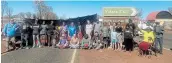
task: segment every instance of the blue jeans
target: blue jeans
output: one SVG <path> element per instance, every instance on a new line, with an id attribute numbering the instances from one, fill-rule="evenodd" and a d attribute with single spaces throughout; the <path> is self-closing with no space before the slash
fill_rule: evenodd
<path id="1" fill-rule="evenodd" d="M 161 38 L 155 38 L 155 46 L 156 50 L 157 50 L 161 51 L 159 52 L 162 53 L 163 47 L 163 37 L 159 37 Z M 158 48 L 158 43 L 159 45 L 160 48 Z"/>
<path id="2" fill-rule="evenodd" d="M 37 46 L 41 46 L 39 35 L 33 35 L 33 47 Z M 36 45 L 36 38 L 38 42 Z"/>

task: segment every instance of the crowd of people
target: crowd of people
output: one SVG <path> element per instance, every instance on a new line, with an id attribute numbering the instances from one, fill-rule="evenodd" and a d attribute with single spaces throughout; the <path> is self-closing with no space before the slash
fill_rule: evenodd
<path id="1" fill-rule="evenodd" d="M 54 26 L 53 23 L 54 23 L 52 20 L 50 24 L 45 24 L 45 22 L 44 22 L 40 25 L 39 26 L 38 21 L 36 18 L 34 25 L 32 25 L 32 26 L 26 23 L 20 28 L 21 32 L 21 40 L 20 48 L 24 48 L 29 49 L 28 44 L 30 42 L 28 38 L 31 37 L 33 38 L 32 42 L 33 42 L 32 48 L 38 47 L 41 48 L 45 46 L 63 49 L 66 48 L 77 49 L 81 48 L 82 49 L 94 49 L 99 50 L 105 48 L 112 48 L 113 50 L 117 50 L 132 51 L 136 44 L 137 45 L 139 46 L 140 50 L 144 51 L 149 49 L 150 47 L 155 46 L 156 49 L 158 50 L 157 46 L 160 45 L 160 49 L 159 51 L 162 55 L 162 51 L 163 45 L 162 47 L 163 39 L 163 27 L 159 25 L 158 21 L 155 26 L 151 26 L 149 25 L 145 28 L 139 28 L 133 23 L 131 19 L 129 19 L 129 23 L 126 24 L 126 26 L 122 26 L 121 22 L 104 22 L 96 21 L 92 23 L 91 23 L 88 19 L 86 24 L 80 24 L 80 22 L 76 23 L 72 22 L 68 25 L 64 22 L 59 26 Z M 7 37 L 7 51 L 9 50 L 9 46 L 12 46 L 15 50 L 15 35 L 17 31 L 15 31 L 19 28 L 14 21 L 14 19 L 13 19 L 9 22 L 11 23 L 6 24 L 3 30 L 3 34 Z M 136 42 L 132 39 L 137 36 L 136 33 L 138 33 L 134 30 L 139 29 L 143 34 L 143 40 L 140 41 L 142 42 Z M 23 44 L 24 42 L 25 44 L 25 45 Z"/>

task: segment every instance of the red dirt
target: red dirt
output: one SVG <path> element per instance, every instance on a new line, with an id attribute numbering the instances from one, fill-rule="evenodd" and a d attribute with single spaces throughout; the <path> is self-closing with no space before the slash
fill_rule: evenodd
<path id="1" fill-rule="evenodd" d="M 102 50 L 102 52 L 94 50 L 80 50 L 80 56 L 79 54 L 80 59 L 79 63 L 171 63 L 172 61 L 172 51 L 170 51 L 164 50 L 164 54 L 162 55 L 157 54 L 159 55 L 156 57 L 153 55 L 152 54 L 151 58 L 148 58 L 148 56 L 146 57 L 144 56 L 140 57 L 142 56 L 138 56 L 138 54 L 137 50 L 134 51 L 130 53 L 129 52 L 117 51 L 110 50 L 106 49 Z"/>
<path id="2" fill-rule="evenodd" d="M 6 51 L 6 42 L 2 40 L 1 41 L 1 53 L 7 52 Z"/>

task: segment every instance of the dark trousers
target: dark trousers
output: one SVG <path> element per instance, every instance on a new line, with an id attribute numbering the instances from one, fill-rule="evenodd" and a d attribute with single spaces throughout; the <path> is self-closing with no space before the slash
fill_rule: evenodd
<path id="1" fill-rule="evenodd" d="M 22 42 L 20 44 L 21 47 L 23 47 L 23 43 L 25 42 L 25 46 L 28 47 L 28 41 L 29 43 L 28 39 L 29 35 L 24 33 L 22 33 L 21 36 L 21 40 Z"/>
<path id="2" fill-rule="evenodd" d="M 48 46 L 51 46 L 52 44 L 52 40 L 53 42 L 54 35 L 50 35 L 52 34 L 48 35 Z"/>
<path id="3" fill-rule="evenodd" d="M 129 38 L 124 38 L 124 43 L 126 52 L 127 51 L 133 51 L 133 39 Z"/>
<path id="4" fill-rule="evenodd" d="M 158 49 L 160 53 L 162 53 L 163 47 L 163 37 L 159 37 L 161 38 L 155 38 L 155 47 L 157 51 Z M 159 49 L 158 47 L 158 43 L 160 47 Z"/>

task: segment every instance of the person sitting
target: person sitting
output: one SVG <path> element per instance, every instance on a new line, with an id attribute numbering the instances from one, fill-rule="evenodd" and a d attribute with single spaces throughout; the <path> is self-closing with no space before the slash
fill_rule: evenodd
<path id="1" fill-rule="evenodd" d="M 88 36 L 89 35 L 85 34 L 84 37 L 81 42 L 81 49 L 85 48 L 89 48 L 90 39 L 89 41 Z"/>
<path id="2" fill-rule="evenodd" d="M 67 48 L 68 44 L 67 38 L 66 40 L 64 33 L 61 38 L 60 36 L 59 44 L 58 42 L 57 46 L 58 48 L 63 49 L 63 48 Z"/>
<path id="3" fill-rule="evenodd" d="M 73 49 L 79 48 L 79 41 L 76 35 L 74 33 L 74 35 L 71 39 L 70 44 L 70 48 L 75 48 Z"/>
<path id="4" fill-rule="evenodd" d="M 94 48 L 100 49 L 99 48 L 101 47 L 97 47 L 100 45 L 100 34 L 97 32 L 96 31 L 93 37 L 93 44 Z"/>

